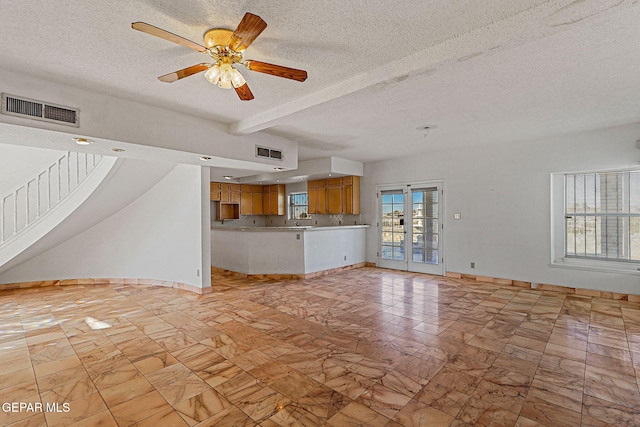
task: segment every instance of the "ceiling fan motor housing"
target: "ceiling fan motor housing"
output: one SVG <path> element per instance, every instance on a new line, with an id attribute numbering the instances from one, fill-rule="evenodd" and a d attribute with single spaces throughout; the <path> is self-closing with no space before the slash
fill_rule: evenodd
<path id="1" fill-rule="evenodd" d="M 205 32 L 204 37 L 204 45 L 208 48 L 212 48 L 216 46 L 228 46 L 230 40 L 232 35 L 233 35 L 233 31 L 231 30 L 219 28 L 214 28 Z"/>

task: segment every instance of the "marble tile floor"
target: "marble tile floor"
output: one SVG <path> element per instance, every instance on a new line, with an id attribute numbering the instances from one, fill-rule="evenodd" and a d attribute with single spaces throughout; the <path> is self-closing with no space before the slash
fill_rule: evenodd
<path id="1" fill-rule="evenodd" d="M 357 426 L 640 426 L 640 303 L 605 299 L 372 268 L 363 268 L 311 279 L 278 281 L 215 276 L 212 294 L 197 295 L 181 290 L 141 285 L 63 286 L 0 292 L 0 425 L 5 426 Z M 43 410 L 11 411 L 6 403 L 41 403 Z"/>

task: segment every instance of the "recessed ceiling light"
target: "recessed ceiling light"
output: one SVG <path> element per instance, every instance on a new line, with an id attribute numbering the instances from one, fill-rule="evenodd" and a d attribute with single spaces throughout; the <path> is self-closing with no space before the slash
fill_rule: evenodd
<path id="1" fill-rule="evenodd" d="M 207 161 L 211 160 L 211 157 L 207 156 L 201 156 L 199 159 L 203 161 Z"/>
<path id="2" fill-rule="evenodd" d="M 276 180 L 276 183 L 279 183 L 280 181 L 281 180 Z"/>
<path id="3" fill-rule="evenodd" d="M 224 176 L 224 179 L 229 180 L 230 180 L 234 177 L 230 176 Z"/>
<path id="4" fill-rule="evenodd" d="M 85 138 L 81 138 L 77 137 L 78 138 L 73 138 L 76 143 L 80 145 L 89 145 L 95 142 L 93 140 Z"/>
<path id="5" fill-rule="evenodd" d="M 124 152 L 125 150 L 121 148 L 112 148 L 111 150 L 115 152 Z"/>
<path id="6" fill-rule="evenodd" d="M 275 167 L 274 169 L 277 171 L 283 171 L 286 169 L 282 167 Z"/>

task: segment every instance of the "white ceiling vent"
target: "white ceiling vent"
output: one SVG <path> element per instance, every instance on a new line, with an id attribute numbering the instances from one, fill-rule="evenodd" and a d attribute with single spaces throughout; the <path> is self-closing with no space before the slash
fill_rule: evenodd
<path id="1" fill-rule="evenodd" d="M 18 97 L 3 93 L 2 96 L 2 104 L 1 113 L 8 115 L 67 125 L 70 126 L 79 127 L 79 109 L 75 109 L 22 97 Z"/>
<path id="2" fill-rule="evenodd" d="M 269 148 L 265 147 L 256 146 L 256 157 L 267 158 L 279 160 L 283 160 L 283 154 L 282 150 Z"/>

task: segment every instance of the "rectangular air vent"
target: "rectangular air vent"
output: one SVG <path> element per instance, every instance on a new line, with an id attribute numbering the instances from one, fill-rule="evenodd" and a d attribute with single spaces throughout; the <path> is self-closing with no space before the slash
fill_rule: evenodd
<path id="1" fill-rule="evenodd" d="M 2 93 L 2 106 L 1 113 L 18 117 L 29 118 L 37 120 L 79 127 L 79 110 L 67 107 L 44 102 L 22 97 L 18 97 Z"/>
<path id="2" fill-rule="evenodd" d="M 265 147 L 256 146 L 256 157 L 267 158 L 279 160 L 283 160 L 283 154 L 282 150 L 274 149 L 269 148 Z"/>
<path id="3" fill-rule="evenodd" d="M 256 156 L 258 157 L 269 158 L 269 149 L 267 148 L 256 146 Z"/>
<path id="4" fill-rule="evenodd" d="M 275 159 L 282 160 L 282 151 L 278 150 L 275 150 L 271 149 L 269 154 L 271 158 Z"/>

